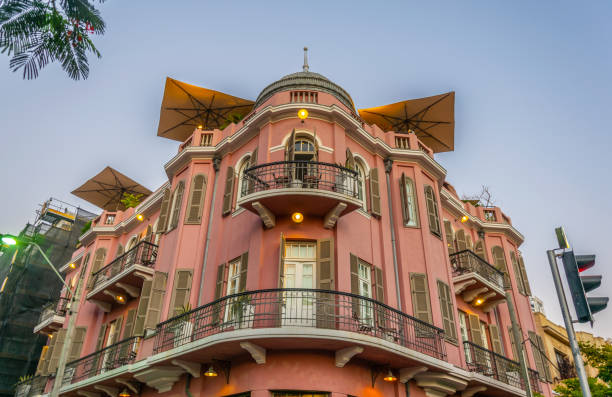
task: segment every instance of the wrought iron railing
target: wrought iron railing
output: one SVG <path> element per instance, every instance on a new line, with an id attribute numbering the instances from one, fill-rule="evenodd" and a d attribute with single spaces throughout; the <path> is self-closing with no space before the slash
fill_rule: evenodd
<path id="1" fill-rule="evenodd" d="M 46 376 L 34 376 L 18 383 L 15 387 L 15 397 L 33 397 L 43 395 L 44 391 L 48 377 Z"/>
<path id="2" fill-rule="evenodd" d="M 467 273 L 473 272 L 478 274 L 487 280 L 503 289 L 504 287 L 504 276 L 503 272 L 499 270 L 477 255 L 472 250 L 467 249 L 449 255 L 454 277 L 456 276 Z"/>
<path id="3" fill-rule="evenodd" d="M 57 300 L 52 302 L 51 302 L 43 307 L 42 311 L 39 317 L 38 324 L 40 324 L 56 315 L 63 317 L 66 315 L 67 307 L 69 300 L 70 299 L 62 297 Z"/>
<path id="4" fill-rule="evenodd" d="M 464 341 L 464 347 L 468 369 L 473 372 L 477 372 L 495 379 L 512 386 L 520 388 L 524 390 L 525 386 L 523 380 L 519 363 L 492 351 L 484 348 L 469 341 Z M 533 391 L 542 392 L 538 378 L 538 372 L 532 369 L 529 369 L 530 384 Z"/>
<path id="5" fill-rule="evenodd" d="M 92 289 L 96 289 L 101 284 L 132 266 L 136 264 L 150 267 L 155 264 L 157 254 L 158 246 L 147 241 L 141 241 L 134 247 L 122 255 L 118 257 L 101 269 L 93 274 L 92 276 L 94 280 Z"/>
<path id="6" fill-rule="evenodd" d="M 310 161 L 282 161 L 257 165 L 246 169 L 242 176 L 242 196 L 258 192 L 276 189 L 293 188 L 307 188 L 337 192 L 351 197 L 358 198 L 359 177 L 356 171 L 335 164 Z"/>
<path id="7" fill-rule="evenodd" d="M 74 361 L 67 363 L 62 383 L 63 386 L 83 380 L 134 362 L 142 337 L 136 336 L 128 338 Z"/>
<path id="8" fill-rule="evenodd" d="M 318 328 L 352 332 L 373 336 L 443 360 L 446 356 L 443 330 L 372 299 L 349 293 L 328 290 L 310 289 L 266 289 L 227 296 L 158 324 L 154 350 L 156 354 L 216 334 L 239 329 L 286 328 Z"/>

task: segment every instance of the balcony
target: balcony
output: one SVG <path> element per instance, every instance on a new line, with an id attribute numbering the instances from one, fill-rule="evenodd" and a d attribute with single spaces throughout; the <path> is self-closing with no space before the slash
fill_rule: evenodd
<path id="1" fill-rule="evenodd" d="M 157 254 L 158 246 L 146 241 L 141 241 L 134 247 L 92 275 L 93 281 L 91 290 L 87 295 L 87 299 L 98 305 L 104 311 L 109 312 L 114 301 L 125 304 L 130 297 L 134 298 L 138 297 L 144 280 L 151 278 L 154 272 L 152 267 L 155 263 Z"/>
<path id="2" fill-rule="evenodd" d="M 43 395 L 44 391 L 48 378 L 47 376 L 35 376 L 20 382 L 15 386 L 15 397 L 35 397 Z"/>
<path id="3" fill-rule="evenodd" d="M 69 300 L 66 298 L 61 298 L 58 300 L 50 303 L 43 307 L 43 308 L 36 326 L 35 326 L 33 331 L 34 333 L 49 334 L 58 330 L 63 326 Z"/>
<path id="4" fill-rule="evenodd" d="M 64 377 L 62 383 L 62 387 L 74 383 L 93 377 L 100 374 L 114 370 L 123 366 L 134 362 L 141 342 L 141 337 L 135 336 L 123 340 L 72 362 L 67 363 Z"/>
<path id="5" fill-rule="evenodd" d="M 420 356 L 425 355 L 441 360 L 446 358 L 443 330 L 412 317 L 375 300 L 348 293 L 328 290 L 308 289 L 270 289 L 240 293 L 227 296 L 158 324 L 153 354 L 168 351 L 199 340 L 224 339 L 217 334 L 237 331 L 261 335 L 260 342 L 274 348 L 295 348 L 296 344 L 303 348 L 322 349 L 341 349 L 348 339 L 363 340 L 357 334 L 373 337 L 375 346 L 383 344 L 380 340 L 389 341 L 397 352 L 399 346 L 409 349 Z M 380 358 L 383 353 L 382 349 L 372 355 Z M 266 341 L 274 333 L 282 336 Z M 312 332 L 308 329 L 318 329 L 326 332 Z M 295 340 L 300 337 L 305 338 L 301 343 Z M 315 334 L 330 335 L 315 338 Z M 233 335 L 227 335 L 229 341 Z M 387 363 L 392 358 L 386 357 Z M 264 331 L 259 333 L 254 330 Z"/>
<path id="6" fill-rule="evenodd" d="M 455 293 L 460 294 L 465 301 L 475 306 L 479 306 L 486 312 L 490 311 L 498 304 L 505 300 L 504 281 L 504 273 L 494 267 L 470 250 L 464 250 L 450 255 L 450 260 L 453 272 L 453 281 L 455 288 Z"/>
<path id="7" fill-rule="evenodd" d="M 275 223 L 275 217 L 300 212 L 306 215 L 325 217 L 325 226 L 329 228 L 333 227 L 338 217 L 348 213 L 360 207 L 362 203 L 359 198 L 359 175 L 354 171 L 334 164 L 308 161 L 283 161 L 258 165 L 247 169 L 241 177 L 242 191 L 237 204 L 242 207 L 259 215 L 267 227 L 273 227 Z"/>
<path id="8" fill-rule="evenodd" d="M 522 378 L 519 363 L 468 341 L 463 341 L 466 357 L 466 361 L 468 368 L 471 372 L 476 372 L 495 379 L 509 385 L 525 390 L 525 385 Z M 538 372 L 529 368 L 529 375 L 532 391 L 543 393 L 538 379 Z M 502 393 L 501 395 L 507 395 Z"/>

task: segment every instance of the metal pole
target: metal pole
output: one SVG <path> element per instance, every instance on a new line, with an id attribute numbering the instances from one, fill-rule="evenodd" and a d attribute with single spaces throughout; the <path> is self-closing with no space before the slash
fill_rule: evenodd
<path id="1" fill-rule="evenodd" d="M 392 251 L 393 260 L 395 277 L 397 300 L 398 300 L 398 307 L 400 311 L 403 311 L 403 306 L 401 296 L 399 279 L 398 268 L 396 241 L 394 225 L 394 218 L 393 216 L 391 192 L 390 177 L 389 175 L 392 169 L 392 159 L 385 159 L 384 162 L 386 178 L 387 190 L 388 203 L 389 211 L 389 219 L 391 235 Z"/>
<path id="2" fill-rule="evenodd" d="M 524 352 L 524 345 L 522 344 L 523 338 L 518 324 L 514 305 L 513 301 L 512 290 L 506 290 L 506 299 L 511 321 L 513 336 L 517 350 L 521 373 L 525 387 L 526 397 L 532 397 L 532 393 L 529 373 Z"/>
<path id="3" fill-rule="evenodd" d="M 33 242 L 28 242 L 27 244 L 33 246 L 38 249 L 38 250 L 49 266 L 51 268 L 61 281 L 66 287 L 71 294 L 72 292 L 72 288 L 68 285 L 55 267 L 47 256 L 43 251 L 39 245 Z"/>
<path id="4" fill-rule="evenodd" d="M 554 250 L 548 250 L 547 252 L 548 258 L 560 305 L 573 357 L 578 379 L 579 379 L 583 397 L 591 397 L 591 393 L 588 384 L 588 380 L 579 348 L 576 338 L 571 317 L 567 303 L 558 268 Z"/>

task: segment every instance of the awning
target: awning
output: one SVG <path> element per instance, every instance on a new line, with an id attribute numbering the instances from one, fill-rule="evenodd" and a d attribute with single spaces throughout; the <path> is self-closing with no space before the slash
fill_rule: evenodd
<path id="1" fill-rule="evenodd" d="M 161 108 L 158 132 L 158 136 L 184 142 L 193 132 L 199 125 L 206 130 L 225 127 L 231 122 L 238 122 L 251 111 L 255 102 L 186 83 L 167 77 Z"/>
<path id="2" fill-rule="evenodd" d="M 413 131 L 421 141 L 435 152 L 445 152 L 454 150 L 454 104 L 455 92 L 451 92 L 443 94 L 424 98 L 408 100 L 387 105 L 359 110 L 359 114 L 364 121 L 370 124 L 375 124 L 384 131 L 406 132 Z"/>
<path id="3" fill-rule="evenodd" d="M 71 192 L 76 196 L 104 210 L 109 211 L 126 210 L 121 201 L 124 193 L 137 194 L 142 194 L 141 201 L 150 195 L 151 191 L 131 179 L 123 174 L 108 166 L 98 174 L 87 181 L 81 186 Z"/>

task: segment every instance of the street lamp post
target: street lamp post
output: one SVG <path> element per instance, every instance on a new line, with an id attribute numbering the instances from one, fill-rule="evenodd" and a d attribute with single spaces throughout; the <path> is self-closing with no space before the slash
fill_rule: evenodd
<path id="1" fill-rule="evenodd" d="M 72 297 L 68 309 L 68 313 L 70 316 L 69 323 L 59 359 L 58 366 L 54 383 L 51 393 L 51 397 L 58 397 L 63 379 L 67 358 L 70 347 L 74 334 L 76 319 L 79 303 L 78 297 L 82 283 L 82 277 L 78 278 L 76 289 L 73 291 L 71 287 L 67 284 L 56 268 L 38 244 L 33 241 L 28 241 L 21 238 L 9 235 L 3 235 L 0 239 L 4 244 L 10 246 L 22 243 L 36 248 L 49 266 L 58 277 L 69 292 Z"/>

